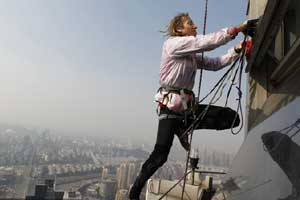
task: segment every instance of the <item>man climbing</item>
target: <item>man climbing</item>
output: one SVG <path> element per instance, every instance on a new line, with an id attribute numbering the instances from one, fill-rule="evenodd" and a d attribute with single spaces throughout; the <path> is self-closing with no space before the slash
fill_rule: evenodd
<path id="1" fill-rule="evenodd" d="M 193 105 L 194 97 L 192 90 L 194 85 L 196 70 L 202 68 L 206 70 L 215 71 L 219 70 L 230 64 L 233 60 L 237 58 L 242 47 L 240 43 L 233 48 L 228 50 L 227 54 L 214 58 L 203 57 L 196 54 L 206 51 L 210 51 L 234 39 L 238 33 L 246 29 L 246 24 L 242 24 L 205 35 L 197 35 L 197 28 L 187 13 L 181 13 L 174 17 L 170 22 L 167 29 L 168 39 L 164 42 L 162 52 L 162 58 L 160 68 L 160 83 L 161 87 L 155 97 L 155 99 L 158 103 L 159 122 L 156 143 L 153 151 L 143 165 L 141 170 L 130 190 L 129 197 L 132 200 L 138 200 L 142 189 L 147 181 L 155 172 L 159 168 L 166 162 L 174 139 L 174 135 L 177 135 L 182 146 L 188 151 L 190 148 L 187 135 L 181 136 L 188 125 L 185 116 L 187 110 Z"/>

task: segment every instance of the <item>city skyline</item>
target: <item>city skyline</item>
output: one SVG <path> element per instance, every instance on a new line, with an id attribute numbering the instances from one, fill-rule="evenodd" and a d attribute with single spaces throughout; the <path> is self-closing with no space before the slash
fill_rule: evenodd
<path id="1" fill-rule="evenodd" d="M 118 198 L 127 193 L 149 152 L 144 149 L 143 144 L 134 144 L 118 143 L 112 140 L 103 141 L 88 137 L 84 138 L 80 138 L 65 136 L 57 136 L 47 132 L 38 133 L 33 131 L 9 128 L 9 133 L 3 131 L 2 126 L 0 129 L 0 198 L 22 198 L 26 196 L 33 199 L 40 195 L 44 195 L 63 194 L 76 196 L 75 192 L 85 197 L 93 197 L 104 200 L 110 200 L 117 196 Z M 204 170 L 212 168 L 226 170 L 232 161 L 234 156 L 229 154 L 204 149 L 199 151 L 200 162 L 198 166 Z M 184 155 L 181 159 L 177 154 L 172 154 L 169 159 L 168 162 L 153 175 L 153 178 L 178 179 L 184 172 Z M 50 182 L 46 180 L 52 180 L 51 183 L 55 182 L 54 187 L 46 193 L 41 192 L 46 190 L 44 182 Z M 175 146 L 174 149 L 178 151 L 182 150 Z"/>
<path id="2" fill-rule="evenodd" d="M 31 128 L 48 129 L 59 134 L 80 135 L 109 136 L 146 139 L 149 143 L 154 144 L 157 126 L 156 104 L 154 102 L 154 95 L 158 88 L 159 69 L 162 43 L 166 38 L 160 31 L 165 29 L 170 19 L 179 12 L 189 12 L 198 28 L 198 34 L 202 33 L 204 1 L 174 1 L 154 2 L 133 0 L 129 1 L 75 1 L 43 1 L 32 0 L 24 2 L 13 1 L 3 1 L 0 9 L 2 29 L 0 36 L 1 47 L 0 52 L 0 76 L 1 82 L 0 86 L 1 104 L 0 122 L 20 125 Z M 246 2 L 234 0 L 224 2 L 215 0 L 209 1 L 207 33 L 240 23 L 246 19 Z M 205 145 L 225 151 L 236 152 L 242 141 L 244 135 L 232 136 L 230 132 L 198 131 L 194 140 L 196 145 Z M 202 90 L 202 96 L 211 88 L 217 78 L 221 76 L 223 72 L 217 73 L 205 72 Z M 206 55 L 214 56 L 223 54 L 230 48 L 240 41 L 241 37 L 221 48 Z M 234 99 L 231 103 L 234 108 L 236 104 Z M 194 90 L 197 92 L 197 83 Z"/>

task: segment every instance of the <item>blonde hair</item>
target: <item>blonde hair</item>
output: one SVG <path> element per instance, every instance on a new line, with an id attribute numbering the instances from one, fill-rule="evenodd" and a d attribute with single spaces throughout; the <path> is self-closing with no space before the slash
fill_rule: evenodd
<path id="1" fill-rule="evenodd" d="M 174 17 L 173 18 L 169 23 L 168 27 L 167 28 L 166 35 L 169 36 L 181 36 L 183 35 L 179 32 L 178 31 L 179 28 L 183 28 L 183 20 L 181 20 L 185 17 L 186 17 L 190 18 L 188 13 L 180 13 L 178 14 Z"/>

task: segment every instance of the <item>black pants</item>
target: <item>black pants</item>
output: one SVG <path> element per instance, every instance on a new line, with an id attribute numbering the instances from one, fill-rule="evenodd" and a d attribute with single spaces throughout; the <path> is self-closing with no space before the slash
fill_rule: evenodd
<path id="1" fill-rule="evenodd" d="M 183 119 L 177 118 L 173 118 L 163 119 L 159 121 L 157 137 L 156 143 L 153 151 L 143 165 L 140 173 L 136 179 L 134 184 L 129 195 L 130 199 L 138 199 L 141 191 L 147 180 L 154 174 L 156 170 L 160 167 L 167 161 L 168 155 L 174 139 L 174 135 L 180 136 L 185 130 L 192 122 L 193 118 L 189 117 L 187 120 L 187 125 L 186 127 Z M 211 105 L 207 111 L 205 117 L 201 120 L 201 124 L 199 124 L 195 129 L 207 129 L 222 130 L 227 129 L 238 126 L 240 122 L 239 117 L 235 111 L 229 108 L 220 107 Z M 206 105 L 198 105 L 195 110 L 196 116 L 198 116 L 206 107 Z M 171 111 L 165 110 L 166 114 Z"/>
<path id="2" fill-rule="evenodd" d="M 172 145 L 173 144 L 174 136 L 177 135 L 178 137 L 185 131 L 184 121 L 176 118 L 170 119 L 163 119 L 159 121 L 157 136 L 156 143 L 153 151 L 143 165 L 140 173 L 136 179 L 130 191 L 129 198 L 132 199 L 138 199 L 142 189 L 147 181 L 156 171 L 160 167 L 166 162 Z"/>

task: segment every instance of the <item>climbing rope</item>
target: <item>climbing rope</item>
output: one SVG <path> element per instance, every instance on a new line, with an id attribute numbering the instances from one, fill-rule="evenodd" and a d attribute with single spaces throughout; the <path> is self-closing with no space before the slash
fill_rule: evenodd
<path id="1" fill-rule="evenodd" d="M 246 46 L 244 46 L 244 48 L 242 50 L 242 54 L 239 67 L 236 69 L 239 69 L 239 85 L 236 87 L 238 91 L 238 97 L 237 101 L 238 101 L 235 118 L 234 119 L 232 123 L 232 127 L 235 124 L 237 117 L 240 111 L 241 121 L 240 128 L 236 131 L 238 132 L 234 132 L 233 128 L 232 129 L 231 127 L 231 133 L 234 135 L 238 134 L 242 129 L 243 127 L 244 122 L 242 106 L 242 101 L 241 103 L 242 95 L 241 87 L 242 79 L 242 73 L 244 65 L 244 60 Z M 243 45 L 245 44 L 247 36 L 245 35 L 243 43 Z M 227 103 L 228 99 L 229 95 L 228 94 L 226 101 Z M 232 83 L 231 86 L 232 88 Z"/>
<path id="2" fill-rule="evenodd" d="M 206 33 L 207 16 L 208 14 L 208 0 L 205 0 L 205 10 L 204 15 L 203 30 L 203 35 L 207 34 Z M 199 86 L 198 89 L 198 99 L 200 98 L 200 94 L 201 88 L 202 78 L 204 65 L 204 62 L 201 63 L 203 63 L 202 65 L 203 65 L 200 70 Z M 204 60 L 204 52 L 202 52 L 202 61 Z"/>
<path id="3" fill-rule="evenodd" d="M 224 88 L 223 87 L 222 85 L 230 73 L 235 67 L 235 65 L 239 62 L 238 68 L 237 69 L 241 68 L 240 71 L 240 75 L 239 82 L 240 80 L 239 87 L 236 88 L 239 89 L 239 94 L 238 92 L 239 98 L 236 100 L 240 101 L 238 103 L 238 107 L 237 111 L 239 111 L 241 108 L 241 95 L 242 95 L 239 88 L 241 87 L 241 74 L 243 67 L 244 61 L 244 54 L 245 50 L 243 47 L 241 54 L 241 56 L 237 58 L 225 73 L 221 78 L 215 85 L 212 89 L 204 98 L 199 101 L 200 103 L 202 102 L 215 91 L 216 91 L 210 101 L 205 108 L 195 119 L 182 135 L 181 137 L 183 137 L 190 132 L 196 127 L 198 126 L 205 116 L 211 104 L 212 105 L 214 101 L 215 103 L 215 99 L 220 90 Z M 231 84 L 235 83 L 234 82 L 233 80 Z"/>
<path id="4" fill-rule="evenodd" d="M 200 70 L 200 74 L 199 83 L 197 101 L 199 100 L 200 99 L 200 95 L 202 79 L 203 74 L 204 62 L 204 52 L 202 52 L 202 66 Z M 207 18 L 208 14 L 208 0 L 205 0 L 205 9 L 204 13 L 203 30 L 203 35 L 207 34 L 206 33 Z M 189 160 L 190 154 L 190 148 L 187 154 L 186 164 L 185 169 L 185 174 L 187 174 Z M 181 200 L 183 200 L 184 193 L 185 189 L 186 179 L 185 177 L 183 184 L 182 191 Z M 194 127 L 193 125 L 190 132 L 190 145 L 192 144 L 192 140 Z"/>

